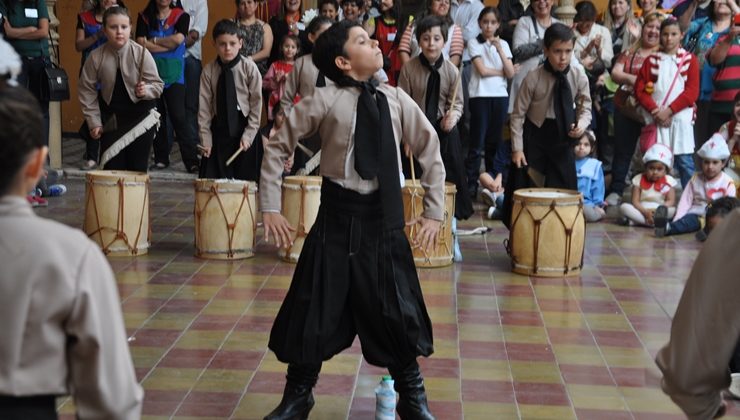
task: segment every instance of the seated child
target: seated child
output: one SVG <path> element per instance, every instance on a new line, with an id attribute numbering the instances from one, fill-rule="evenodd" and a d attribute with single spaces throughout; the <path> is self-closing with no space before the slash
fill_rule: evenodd
<path id="1" fill-rule="evenodd" d="M 656 144 L 647 150 L 642 160 L 645 166 L 645 171 L 641 174 L 636 175 L 632 180 L 631 203 L 622 203 L 620 207 L 621 218 L 617 222 L 622 225 L 629 225 L 634 224 L 642 226 L 654 226 L 654 214 L 659 205 L 667 208 L 667 218 L 672 218 L 675 213 L 676 196 L 674 191 L 678 181 L 668 174 L 671 170 L 673 156 L 669 148 L 662 144 Z"/>
<path id="2" fill-rule="evenodd" d="M 708 202 L 726 196 L 736 197 L 736 188 L 731 178 L 722 171 L 730 155 L 726 141 L 721 135 L 716 134 L 703 145 L 697 153 L 702 160 L 700 173 L 695 173 L 687 184 L 679 202 L 674 221 L 668 223 L 667 207 L 659 206 L 654 215 L 656 237 L 694 232 L 702 228 Z"/>
<path id="3" fill-rule="evenodd" d="M 734 118 L 721 126 L 718 132 L 728 143 L 728 148 L 731 154 L 727 167 L 724 172 L 733 179 L 736 187 L 740 186 L 740 125 L 737 124 L 740 122 L 740 92 L 738 92 L 734 99 L 733 116 Z"/>
<path id="4" fill-rule="evenodd" d="M 239 53 L 243 41 L 239 37 L 239 27 L 235 22 L 228 20 L 221 20 L 213 28 L 213 41 L 217 51 L 217 58 L 205 66 L 201 76 L 199 110 L 200 143 L 199 147 L 202 157 L 199 177 L 204 178 L 232 178 L 256 181 L 258 173 L 258 160 L 254 156 L 261 147 L 258 141 L 256 147 L 251 147 L 258 132 L 262 107 L 262 83 L 258 67 L 251 58 L 242 57 Z M 248 153 L 241 153 L 231 165 L 225 165 L 229 158 L 240 148 Z"/>
<path id="5" fill-rule="evenodd" d="M 603 208 L 605 191 L 604 176 L 601 161 L 591 157 L 595 141 L 595 134 L 590 130 L 586 130 L 579 140 L 575 147 L 575 161 L 578 191 L 583 194 L 584 206 L 583 208 L 584 216 L 587 222 L 595 222 L 601 220 L 606 214 Z"/>
<path id="6" fill-rule="evenodd" d="M 736 208 L 740 207 L 740 200 L 735 197 L 727 196 L 714 200 L 707 205 L 706 214 L 706 224 L 703 229 L 697 232 L 696 236 L 697 240 L 704 242 L 708 237 L 711 232 L 725 217 L 728 214 Z"/>
<path id="7" fill-rule="evenodd" d="M 511 152 L 511 144 L 509 138 L 505 138 L 496 150 L 496 153 L 493 160 L 493 166 L 491 170 L 484 172 L 479 175 L 479 182 L 482 188 L 481 193 L 481 198 L 483 202 L 489 206 L 487 214 L 488 218 L 492 220 L 499 220 L 503 217 L 502 207 L 503 209 L 505 187 L 508 175 Z M 507 129 L 508 123 L 504 130 L 506 136 Z"/>

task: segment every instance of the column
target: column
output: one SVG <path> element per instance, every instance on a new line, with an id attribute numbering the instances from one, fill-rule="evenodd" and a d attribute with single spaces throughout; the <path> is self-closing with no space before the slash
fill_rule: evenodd
<path id="1" fill-rule="evenodd" d="M 576 13 L 576 9 L 574 7 L 574 0 L 560 0 L 559 7 L 555 10 L 555 14 L 558 19 L 563 23 L 570 26 L 573 22 L 573 19 Z"/>
<path id="2" fill-rule="evenodd" d="M 50 166 L 53 168 L 62 168 L 62 140 L 61 117 L 61 102 L 50 102 L 49 107 L 49 115 L 50 119 L 49 132 L 49 150 Z M 46 0 L 46 4 L 49 12 L 50 22 L 49 34 L 50 40 L 50 45 L 59 46 L 60 37 L 57 29 L 60 23 L 55 14 L 55 6 L 58 0 Z M 55 48 L 50 48 L 51 59 L 54 63 L 59 64 L 60 57 L 57 56 Z"/>

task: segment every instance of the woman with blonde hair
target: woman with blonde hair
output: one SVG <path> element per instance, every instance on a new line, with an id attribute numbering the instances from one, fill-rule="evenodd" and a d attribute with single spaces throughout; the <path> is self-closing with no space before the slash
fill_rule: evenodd
<path id="1" fill-rule="evenodd" d="M 640 38 L 641 32 L 641 23 L 635 16 L 630 0 L 610 0 L 608 7 L 604 13 L 603 24 L 611 33 L 612 37 L 612 45 L 615 58 L 625 49 L 634 44 Z"/>

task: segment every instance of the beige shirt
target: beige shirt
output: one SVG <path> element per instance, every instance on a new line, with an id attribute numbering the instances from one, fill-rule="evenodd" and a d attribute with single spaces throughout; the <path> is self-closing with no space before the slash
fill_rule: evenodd
<path id="1" fill-rule="evenodd" d="M 80 231 L 36 216 L 24 197 L 7 196 L 0 198 L 0 315 L 3 327 L 0 336 L 0 395 L 17 396 L 73 394 L 79 419 L 139 419 L 144 392 L 137 382 L 128 346 L 115 278 L 108 263 L 97 246 Z"/>
<path id="2" fill-rule="evenodd" d="M 721 391 L 729 387 L 730 379 L 728 365 L 740 337 L 740 322 L 738 274 L 740 270 L 740 259 L 736 257 L 740 245 L 740 210 L 736 209 L 712 232 L 696 260 L 685 286 L 671 325 L 670 342 L 657 354 L 656 363 L 663 373 L 662 388 L 691 420 L 712 419 L 722 403 Z"/>
<path id="3" fill-rule="evenodd" d="M 316 88 L 316 82 L 320 72 L 314 64 L 312 60 L 312 55 L 308 54 L 301 57 L 295 61 L 293 69 L 288 73 L 285 85 L 285 89 L 280 101 L 281 108 L 286 116 L 294 105 L 293 100 L 297 93 L 302 98 L 311 96 Z M 332 85 L 335 83 L 325 76 L 326 86 Z"/>
<path id="4" fill-rule="evenodd" d="M 242 142 L 251 145 L 259 129 L 262 107 L 262 78 L 256 65 L 251 58 L 242 56 L 241 61 L 232 68 L 237 96 L 237 101 L 240 111 L 247 119 L 247 124 L 242 135 Z M 212 147 L 212 139 L 211 122 L 216 117 L 217 103 L 217 86 L 221 71 L 220 65 L 215 60 L 204 67 L 201 75 L 198 118 L 201 144 L 205 147 Z"/>
<path id="5" fill-rule="evenodd" d="M 320 173 L 342 186 L 363 193 L 370 193 L 378 189 L 377 179 L 363 181 L 354 168 L 354 138 L 357 107 L 360 90 L 355 88 L 342 88 L 335 85 L 315 90 L 313 95 L 303 99 L 296 105 L 284 124 L 265 146 L 259 190 L 262 212 L 281 212 L 281 177 L 283 170 L 283 163 L 293 152 L 299 139 L 306 138 L 318 133 L 322 141 L 320 167 Z M 438 138 L 433 127 L 413 100 L 400 89 L 382 84 L 377 88 L 387 96 L 396 144 L 403 142 L 408 144 L 424 170 L 421 183 L 425 190 L 424 203 L 424 217 L 436 220 L 443 220 L 445 170 L 440 155 Z M 397 147 L 398 170 L 401 174 L 400 153 Z"/>
<path id="6" fill-rule="evenodd" d="M 457 79 L 458 69 L 446 59 L 438 71 L 440 75 L 440 91 L 438 107 L 437 119 L 442 118 L 449 109 L 453 120 L 453 124 L 457 123 L 461 116 L 463 111 L 463 95 L 461 81 Z M 426 106 L 426 90 L 428 78 L 431 72 L 421 62 L 418 55 L 406 63 L 401 70 L 398 82 L 398 87 L 402 89 L 411 96 L 420 108 L 424 110 Z M 454 104 L 450 104 L 454 91 L 456 91 Z"/>
<path id="7" fill-rule="evenodd" d="M 517 94 L 513 110 L 510 116 L 510 124 L 512 151 L 523 151 L 523 127 L 525 118 L 540 128 L 546 119 L 555 119 L 553 104 L 554 89 L 556 77 L 544 69 L 542 64 L 528 73 L 523 81 Z M 571 66 L 570 70 L 566 76 L 571 88 L 574 98 L 574 103 L 576 107 L 576 123 L 579 128 L 587 129 L 591 121 L 591 102 L 588 79 L 580 66 Z"/>
<path id="8" fill-rule="evenodd" d="M 160 78 L 152 55 L 144 48 L 133 41 L 130 41 L 118 51 L 107 43 L 94 50 L 87 58 L 80 77 L 78 87 L 78 95 L 83 114 L 90 128 L 101 127 L 102 123 L 98 101 L 98 83 L 104 102 L 110 104 L 115 84 L 117 71 L 120 67 L 123 80 L 131 100 L 135 103 L 141 100 L 150 100 L 159 98 L 165 86 Z M 138 98 L 135 93 L 136 86 L 140 80 L 146 83 L 146 89 L 144 98 Z M 142 70 L 140 75 L 139 68 Z"/>

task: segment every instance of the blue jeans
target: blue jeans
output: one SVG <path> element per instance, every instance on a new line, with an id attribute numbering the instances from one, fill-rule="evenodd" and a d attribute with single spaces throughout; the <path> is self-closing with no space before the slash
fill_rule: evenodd
<path id="1" fill-rule="evenodd" d="M 679 154 L 674 156 L 674 167 L 678 170 L 680 177 L 682 188 L 685 188 L 691 178 L 693 174 L 695 169 L 693 155 L 691 154 Z"/>
<path id="2" fill-rule="evenodd" d="M 199 137 L 198 115 L 199 105 L 200 78 L 202 70 L 201 60 L 188 55 L 185 59 L 185 73 L 184 73 L 186 89 L 185 102 L 185 110 L 188 133 L 188 137 L 198 139 Z"/>
<path id="3" fill-rule="evenodd" d="M 480 169 L 480 163 L 485 153 L 485 171 L 492 172 L 496 151 L 502 140 L 504 123 L 506 119 L 508 106 L 508 97 L 476 97 L 469 100 L 470 120 L 470 139 L 469 148 L 465 164 L 466 168 L 469 193 L 474 193 L 477 189 L 477 182 Z"/>
<path id="4" fill-rule="evenodd" d="M 669 223 L 670 229 L 667 230 L 666 235 L 675 235 L 687 233 L 695 232 L 701 229 L 700 215 L 692 214 L 687 214 L 679 219 Z"/>

